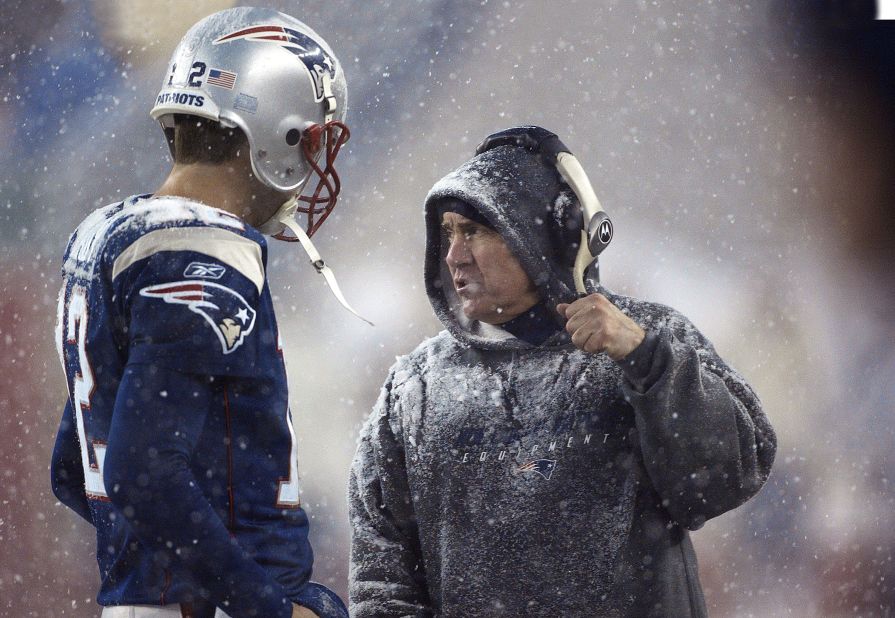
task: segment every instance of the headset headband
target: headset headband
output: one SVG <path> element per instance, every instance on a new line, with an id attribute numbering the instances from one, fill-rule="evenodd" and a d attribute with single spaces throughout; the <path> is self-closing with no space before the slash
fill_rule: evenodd
<path id="1" fill-rule="evenodd" d="M 585 172 L 577 159 L 555 134 L 543 128 L 535 126 L 522 126 L 504 130 L 490 135 L 483 140 L 476 149 L 475 154 L 478 155 L 491 149 L 506 145 L 520 147 L 541 156 L 545 163 L 555 167 L 563 179 L 575 193 L 582 209 L 583 220 L 582 239 L 575 264 L 575 283 L 579 292 L 584 292 L 584 274 L 590 267 L 595 265 L 597 258 L 608 245 L 613 235 L 613 225 L 600 203 Z"/>

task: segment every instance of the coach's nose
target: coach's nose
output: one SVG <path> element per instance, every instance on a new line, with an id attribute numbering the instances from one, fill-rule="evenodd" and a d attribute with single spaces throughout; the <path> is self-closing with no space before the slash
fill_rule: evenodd
<path id="1" fill-rule="evenodd" d="M 451 238 L 449 248 L 445 258 L 448 267 L 452 269 L 468 264 L 472 262 L 472 252 L 470 248 L 469 243 L 464 234 L 458 233 Z"/>

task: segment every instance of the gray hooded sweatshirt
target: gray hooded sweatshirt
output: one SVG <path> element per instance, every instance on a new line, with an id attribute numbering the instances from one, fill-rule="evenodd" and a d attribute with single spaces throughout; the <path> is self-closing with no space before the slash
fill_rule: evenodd
<path id="1" fill-rule="evenodd" d="M 620 362 L 576 349 L 562 329 L 536 347 L 500 328 L 467 320 L 458 307 L 441 245 L 439 203 L 446 198 L 462 199 L 480 211 L 503 237 L 550 306 L 575 299 L 571 268 L 581 216 L 576 200 L 555 171 L 520 147 L 502 146 L 478 155 L 435 185 L 426 200 L 427 251 L 425 273 L 428 296 L 445 329 L 392 366 L 372 414 L 363 427 L 349 482 L 352 541 L 349 593 L 351 615 L 360 618 L 411 616 L 482 617 L 706 616 L 706 610 L 689 531 L 748 500 L 767 481 L 777 441 L 755 393 L 687 319 L 669 307 L 617 295 L 591 284 L 648 332 L 642 344 Z"/>

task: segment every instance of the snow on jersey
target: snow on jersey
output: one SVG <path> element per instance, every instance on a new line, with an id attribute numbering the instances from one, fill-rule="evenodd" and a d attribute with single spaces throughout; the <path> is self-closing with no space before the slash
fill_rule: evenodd
<path id="1" fill-rule="evenodd" d="M 232 537 L 290 593 L 298 593 L 310 576 L 312 556 L 307 537 L 307 517 L 300 507 L 295 442 L 289 410 L 286 376 L 272 303 L 265 275 L 267 247 L 262 236 L 228 213 L 181 198 L 137 196 L 95 211 L 75 231 L 66 250 L 56 336 L 71 398 L 67 406 L 79 447 L 91 517 L 97 529 L 97 557 L 103 582 L 98 598 L 101 605 L 180 602 L 196 584 L 175 565 L 163 565 L 142 545 L 111 502 L 102 471 L 114 413 L 152 414 L 154 401 L 181 402 L 187 416 L 191 406 L 207 406 L 207 416 L 188 463 L 195 481 Z M 158 368 L 198 377 L 202 386 L 179 392 L 146 392 L 129 386 L 124 374 L 135 367 L 150 373 Z M 173 502 L 191 497 L 166 496 Z"/>

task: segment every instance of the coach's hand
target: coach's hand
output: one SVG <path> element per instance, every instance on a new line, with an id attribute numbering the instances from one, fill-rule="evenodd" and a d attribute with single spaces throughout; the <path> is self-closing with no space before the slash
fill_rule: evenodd
<path id="1" fill-rule="evenodd" d="M 625 357 L 641 343 L 645 336 L 644 330 L 635 322 L 615 306 L 605 296 L 595 293 L 569 304 L 563 303 L 556 306 L 557 311 L 567 319 L 566 328 L 574 345 L 580 349 L 592 353 L 604 352 L 612 359 L 618 361 Z"/>
<path id="2" fill-rule="evenodd" d="M 292 618 L 319 618 L 317 614 L 305 607 L 293 603 L 292 610 Z"/>

